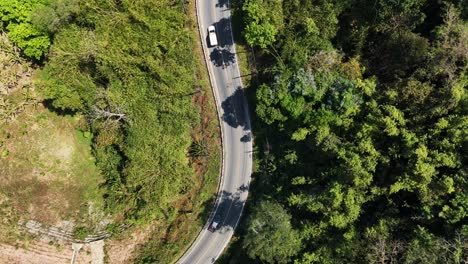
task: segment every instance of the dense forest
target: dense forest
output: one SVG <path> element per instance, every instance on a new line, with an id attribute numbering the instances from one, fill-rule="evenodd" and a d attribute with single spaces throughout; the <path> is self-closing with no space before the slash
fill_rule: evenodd
<path id="1" fill-rule="evenodd" d="M 255 106 L 256 119 L 254 125 L 259 161 L 252 188 L 249 207 L 237 248 L 226 257 L 230 263 L 466 263 L 468 259 L 468 103 L 467 85 L 468 37 L 468 5 L 466 1 L 406 0 L 397 1 L 379 0 L 246 0 L 237 2 L 236 13 L 242 22 L 244 41 L 253 49 L 255 70 L 249 89 L 251 105 Z"/>
<path id="2" fill-rule="evenodd" d="M 106 178 L 101 186 L 105 191 L 106 210 L 122 222 L 138 223 L 147 222 L 156 218 L 173 219 L 177 213 L 172 204 L 193 186 L 195 173 L 189 164 L 188 151 L 192 141 L 190 131 L 200 123 L 200 113 L 191 101 L 199 85 L 196 75 L 196 60 L 192 47 L 197 46 L 189 16 L 183 12 L 179 1 L 168 0 L 146 1 L 66 0 L 0 0 L 0 29 L 6 31 L 9 37 L 22 51 L 24 56 L 36 63 L 40 68 L 35 84 L 42 96 L 41 101 L 50 109 L 63 115 L 84 114 L 88 121 L 88 130 L 93 134 L 93 151 L 98 166 Z"/>

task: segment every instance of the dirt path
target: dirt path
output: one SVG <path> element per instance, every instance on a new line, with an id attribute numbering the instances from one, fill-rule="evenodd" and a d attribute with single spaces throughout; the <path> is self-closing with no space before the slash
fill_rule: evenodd
<path id="1" fill-rule="evenodd" d="M 98 240 L 100 241 L 93 242 L 89 244 L 91 251 L 92 264 L 104 264 L 104 259 L 105 255 L 104 250 L 104 240 Z"/>
<path id="2" fill-rule="evenodd" d="M 146 227 L 142 227 L 138 230 L 133 230 L 132 232 L 128 232 L 124 239 L 118 240 L 111 240 L 107 241 L 106 247 L 106 251 L 108 258 L 108 263 L 117 264 L 125 264 L 134 262 L 135 254 L 140 246 L 147 242 L 150 239 L 151 235 L 154 231 L 155 225 L 147 225 Z"/>
<path id="3" fill-rule="evenodd" d="M 71 245 L 64 245 L 60 247 L 41 242 L 37 242 L 28 246 L 27 249 L 21 248 L 16 248 L 16 247 L 4 244 L 0 244 L 0 264 L 42 264 L 46 263 L 57 264 L 69 264 L 73 253 Z M 76 264 L 84 264 L 93 263 L 99 264 L 103 263 L 103 250 L 101 250 L 102 254 L 102 262 L 93 262 L 93 257 L 92 249 L 89 245 L 85 245 L 80 251 L 76 259 Z"/>

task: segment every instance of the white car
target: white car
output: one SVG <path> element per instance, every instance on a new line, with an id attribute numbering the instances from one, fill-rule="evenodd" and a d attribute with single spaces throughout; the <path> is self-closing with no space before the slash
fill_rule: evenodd
<path id="1" fill-rule="evenodd" d="M 218 229 L 219 229 L 220 225 L 219 224 L 221 220 L 221 216 L 217 214 L 218 215 L 215 215 L 212 222 L 208 228 L 209 231 L 214 232 Z"/>
<path id="2" fill-rule="evenodd" d="M 209 41 L 211 43 L 209 43 L 211 47 L 217 46 L 218 44 L 216 33 L 216 31 L 215 26 L 212 25 L 208 27 L 208 31 Z"/>

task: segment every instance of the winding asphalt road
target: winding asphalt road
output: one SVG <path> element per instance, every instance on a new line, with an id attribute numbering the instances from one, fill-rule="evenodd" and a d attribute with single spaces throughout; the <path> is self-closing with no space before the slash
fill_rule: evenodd
<path id="1" fill-rule="evenodd" d="M 220 119 L 221 124 L 223 148 L 223 164 L 218 196 L 213 212 L 195 241 L 178 263 L 183 264 L 197 264 L 214 263 L 228 244 L 239 221 L 247 198 L 252 168 L 252 138 L 249 113 L 246 100 L 244 96 L 243 88 L 237 61 L 236 52 L 231 27 L 231 13 L 229 9 L 229 0 L 196 0 L 199 27 L 202 35 L 202 43 Z M 208 47 L 207 29 L 209 25 L 214 25 L 216 29 L 219 45 L 218 47 Z M 214 217 L 221 219 L 221 226 L 214 234 L 206 229 Z"/>

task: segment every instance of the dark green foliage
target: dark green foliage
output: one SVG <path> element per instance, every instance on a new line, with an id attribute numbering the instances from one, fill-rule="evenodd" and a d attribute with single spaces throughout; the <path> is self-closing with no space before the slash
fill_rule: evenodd
<path id="1" fill-rule="evenodd" d="M 287 1 L 282 4 L 283 23 L 274 43 L 257 53 L 258 68 L 263 68 L 256 91 L 256 114 L 263 123 L 255 129 L 267 137 L 256 142 L 266 142 L 256 180 L 256 200 L 269 199 L 292 214 L 292 230 L 299 230 L 303 248 L 293 257 L 294 263 L 460 263 L 468 258 L 466 245 L 468 204 L 467 197 L 468 96 L 467 92 L 468 26 L 461 12 L 466 4 L 455 1 L 459 9 L 447 1 L 440 3 L 422 0 L 383 1 Z M 252 232 L 252 226 L 263 217 L 254 206 L 249 216 L 243 243 L 247 250 L 261 244 L 262 235 Z M 276 263 L 281 254 L 274 255 L 246 252 L 253 259 Z M 272 240 L 271 247 L 279 247 L 282 243 Z M 436 20 L 428 21 L 429 12 Z"/>
<path id="2" fill-rule="evenodd" d="M 436 237 L 425 229 L 420 227 L 418 227 L 414 232 L 414 238 L 411 240 L 403 258 L 405 263 L 426 263 L 430 264 L 447 263 L 461 263 L 466 262 L 468 255 L 468 239 L 465 232 L 465 234 L 456 233 L 453 240 L 448 240 L 440 237 Z"/>
<path id="3" fill-rule="evenodd" d="M 31 21 L 34 26 L 43 32 L 46 32 L 50 34 L 54 34 L 73 21 L 74 17 L 78 22 L 83 14 L 80 14 L 80 5 L 79 7 L 80 0 L 48 0 L 46 5 L 38 5 L 35 9 L 31 16 Z"/>
<path id="4" fill-rule="evenodd" d="M 88 229 L 85 227 L 81 226 L 76 228 L 75 227 L 74 233 L 75 237 L 80 240 L 84 240 L 90 233 Z"/>
<path id="5" fill-rule="evenodd" d="M 248 222 L 248 230 L 244 240 L 244 246 L 249 256 L 253 258 L 257 257 L 263 261 L 270 263 L 288 263 L 291 257 L 297 254 L 300 248 L 300 240 L 299 235 L 296 231 L 292 229 L 290 221 L 291 217 L 279 204 L 268 201 L 262 201 L 256 208 Z"/>
<path id="6" fill-rule="evenodd" d="M 428 40 L 410 31 L 400 31 L 377 37 L 373 40 L 369 40 L 368 48 L 365 52 L 365 56 L 369 61 L 369 74 L 378 75 L 386 79 L 398 77 L 403 77 L 417 67 L 427 59 L 429 48 Z"/>
<path id="7" fill-rule="evenodd" d="M 189 154 L 194 157 L 199 157 L 208 156 L 208 151 L 206 146 L 204 142 L 200 140 L 201 141 L 196 141 L 192 142 L 192 143 L 189 150 Z"/>

